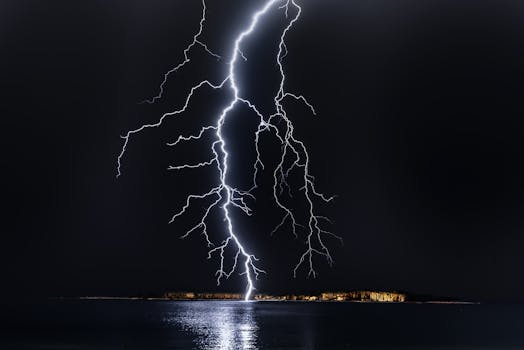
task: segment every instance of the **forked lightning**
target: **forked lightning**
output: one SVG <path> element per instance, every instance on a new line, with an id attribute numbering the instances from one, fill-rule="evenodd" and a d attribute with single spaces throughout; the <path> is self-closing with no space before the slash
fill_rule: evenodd
<path id="1" fill-rule="evenodd" d="M 292 271 L 295 278 L 300 267 L 305 266 L 307 270 L 307 276 L 318 276 L 312 260 L 315 255 L 323 256 L 330 265 L 334 262 L 325 242 L 326 235 L 342 241 L 340 237 L 324 229 L 320 222 L 330 222 L 326 217 L 316 214 L 315 204 L 317 200 L 329 202 L 335 198 L 326 196 L 315 189 L 314 178 L 310 173 L 310 158 L 304 143 L 295 136 L 293 124 L 284 107 L 285 99 L 293 99 L 302 103 L 316 116 L 315 108 L 301 95 L 285 90 L 286 77 L 283 65 L 283 58 L 287 55 L 286 36 L 299 19 L 302 10 L 295 0 L 269 0 L 253 14 L 249 25 L 235 38 L 228 66 L 228 72 L 222 81 L 215 83 L 205 79 L 191 88 L 182 107 L 176 110 L 163 114 L 156 123 L 143 125 L 126 133 L 123 137 L 124 142 L 117 160 L 117 177 L 121 175 L 121 162 L 131 138 L 147 129 L 160 127 L 165 119 L 184 113 L 188 108 L 193 96 L 201 89 L 231 89 L 232 97 L 227 105 L 217 117 L 215 124 L 202 126 L 199 132 L 193 135 L 179 135 L 177 139 L 167 146 L 175 146 L 181 143 L 201 140 L 206 135 L 214 138 L 210 148 L 213 156 L 208 160 L 192 164 L 171 165 L 168 170 L 177 170 L 203 168 L 211 168 L 217 171 L 219 182 L 216 186 L 203 193 L 189 195 L 180 211 L 174 214 L 170 221 L 174 221 L 189 210 L 193 202 L 199 200 L 211 202 L 205 209 L 204 214 L 200 220 L 181 237 L 185 238 L 197 230 L 201 231 L 209 248 L 208 260 L 215 254 L 219 256 L 220 263 L 216 275 L 218 285 L 225 278 L 229 278 L 238 268 L 246 280 L 245 300 L 250 300 L 254 289 L 254 282 L 264 270 L 257 266 L 258 260 L 252 253 L 248 252 L 236 233 L 231 215 L 231 210 L 238 209 L 248 215 L 252 212 L 247 203 L 249 199 L 254 199 L 253 193 L 257 186 L 257 177 L 265 168 L 261 155 L 260 140 L 262 133 L 269 133 L 281 146 L 280 160 L 272 172 L 273 180 L 272 196 L 276 204 L 283 212 L 283 217 L 273 232 L 283 228 L 287 223 L 295 237 L 304 237 L 305 249 Z M 235 72 L 238 61 L 248 59 L 242 51 L 242 43 L 255 31 L 260 20 L 271 11 L 277 11 L 286 17 L 287 23 L 280 36 L 276 56 L 276 63 L 280 76 L 280 82 L 274 100 L 275 111 L 272 115 L 263 115 L 258 108 L 256 102 L 245 98 L 239 89 Z M 223 127 L 229 113 L 239 104 L 246 105 L 259 120 L 258 127 L 254 135 L 256 157 L 253 168 L 253 184 L 250 189 L 244 190 L 233 187 L 228 180 L 229 168 L 229 156 L 226 139 L 223 134 Z M 202 0 L 202 15 L 199 28 L 192 41 L 184 50 L 184 59 L 165 74 L 157 95 L 143 102 L 152 103 L 161 98 L 170 75 L 178 71 L 190 62 L 189 54 L 194 47 L 201 47 L 208 54 L 220 60 L 220 57 L 199 39 L 203 32 L 206 19 L 206 2 Z M 287 182 L 291 172 L 298 172 L 302 180 L 298 188 L 303 194 L 307 210 L 307 222 L 299 223 L 293 208 L 284 201 L 284 195 L 292 197 L 294 192 L 293 187 Z M 222 209 L 227 232 L 226 238 L 217 244 L 213 243 L 208 232 L 207 221 L 211 212 Z M 236 252 L 231 258 L 230 268 L 226 267 L 226 248 L 233 248 Z"/>

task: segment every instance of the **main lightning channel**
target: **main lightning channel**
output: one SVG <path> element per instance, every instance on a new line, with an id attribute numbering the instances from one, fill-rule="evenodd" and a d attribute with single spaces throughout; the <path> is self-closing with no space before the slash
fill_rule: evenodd
<path id="1" fill-rule="evenodd" d="M 245 259 L 245 268 L 244 273 L 247 280 L 247 290 L 245 294 L 245 301 L 250 300 L 254 287 L 250 267 L 253 267 L 255 273 L 258 273 L 257 269 L 253 264 L 252 259 L 256 259 L 252 254 L 248 254 L 236 234 L 234 233 L 233 226 L 229 211 L 233 191 L 227 182 L 228 164 L 228 159 L 229 155 L 226 148 L 226 142 L 222 134 L 222 127 L 228 114 L 235 106 L 238 102 L 242 100 L 239 96 L 239 89 L 236 83 L 235 68 L 235 63 L 237 62 L 239 54 L 244 58 L 243 52 L 239 49 L 244 38 L 250 35 L 255 29 L 260 17 L 266 13 L 274 4 L 283 0 L 271 0 L 266 3 L 264 7 L 256 12 L 253 16 L 249 27 L 236 38 L 231 60 L 229 64 L 229 78 L 230 86 L 234 93 L 234 98 L 229 105 L 222 112 L 218 120 L 216 134 L 220 142 L 220 147 L 224 157 L 223 158 L 221 176 L 221 181 L 222 185 L 226 190 L 226 201 L 223 207 L 229 233 L 240 250 Z"/>

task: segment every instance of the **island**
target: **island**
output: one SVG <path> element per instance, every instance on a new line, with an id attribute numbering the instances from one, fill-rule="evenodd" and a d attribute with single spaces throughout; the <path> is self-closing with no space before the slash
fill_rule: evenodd
<path id="1" fill-rule="evenodd" d="M 252 298 L 255 301 L 275 301 L 328 302 L 359 302 L 382 303 L 437 303 L 464 304 L 479 303 L 447 297 L 438 297 L 429 295 L 413 294 L 405 292 L 391 291 L 356 290 L 352 291 L 328 292 L 322 292 L 306 294 L 263 294 L 265 293 L 254 294 Z M 244 295 L 240 293 L 216 292 L 195 292 L 184 291 L 180 292 L 167 292 L 161 295 L 121 296 L 94 296 L 74 297 L 75 299 L 94 300 L 146 300 L 177 301 L 222 300 L 244 300 Z M 67 299 L 71 297 L 58 297 L 58 299 Z"/>
<path id="2" fill-rule="evenodd" d="M 347 292 L 324 292 L 316 294 L 285 294 L 281 295 L 261 294 L 255 294 L 252 299 L 259 301 L 346 301 L 391 302 L 406 302 L 406 294 L 398 292 L 364 291 L 349 291 Z M 169 292 L 164 294 L 163 298 L 169 300 L 241 300 L 245 297 L 239 293 L 206 293 L 184 292 Z"/>

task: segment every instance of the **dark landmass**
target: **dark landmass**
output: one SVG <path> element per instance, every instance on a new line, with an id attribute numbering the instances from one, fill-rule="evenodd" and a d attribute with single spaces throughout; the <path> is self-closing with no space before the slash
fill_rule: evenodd
<path id="1" fill-rule="evenodd" d="M 450 298 L 434 297 L 435 296 L 410 294 L 402 292 L 372 291 L 348 291 L 344 292 L 324 292 L 312 294 L 280 294 L 276 295 L 266 294 L 257 294 L 253 295 L 253 299 L 257 301 L 303 301 L 314 302 L 318 301 L 325 302 L 373 302 L 396 303 L 410 302 L 433 303 L 472 303 L 467 301 Z M 168 292 L 162 295 L 152 296 L 120 297 L 100 296 L 88 297 L 80 297 L 80 299 L 114 299 L 137 300 L 238 300 L 243 300 L 245 295 L 238 293 L 207 293 L 185 292 Z"/>

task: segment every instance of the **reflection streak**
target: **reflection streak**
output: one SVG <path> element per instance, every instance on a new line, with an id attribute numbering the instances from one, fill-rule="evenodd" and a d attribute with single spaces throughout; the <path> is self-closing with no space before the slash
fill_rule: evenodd
<path id="1" fill-rule="evenodd" d="M 180 328 L 195 335 L 195 344 L 198 349 L 215 350 L 231 350 L 235 349 L 248 350 L 258 350 L 257 340 L 258 336 L 258 327 L 254 313 L 254 302 L 229 302 L 225 303 L 221 302 L 186 302 L 181 304 L 183 309 L 175 314 L 169 315 L 165 320 L 166 323 Z"/>

